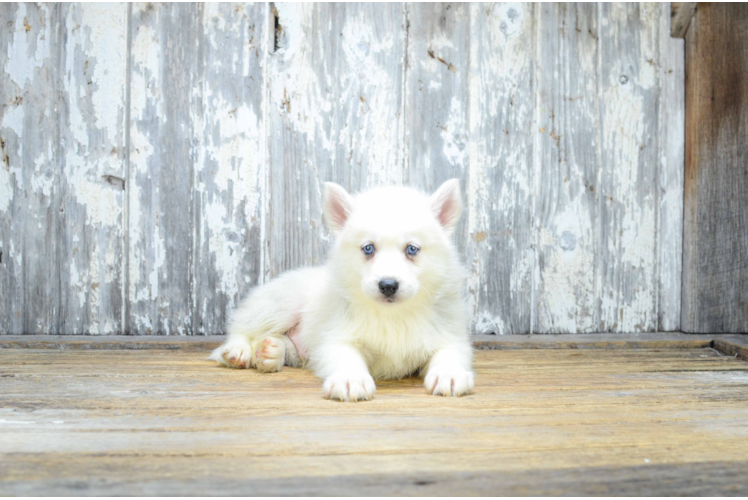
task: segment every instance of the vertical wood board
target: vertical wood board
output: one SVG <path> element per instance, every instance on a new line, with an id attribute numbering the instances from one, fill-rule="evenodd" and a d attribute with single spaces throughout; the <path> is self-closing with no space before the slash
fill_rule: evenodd
<path id="1" fill-rule="evenodd" d="M 194 115 L 196 134 L 194 142 L 195 172 L 193 199 L 194 279 L 192 328 L 194 332 L 217 333 L 225 331 L 228 314 L 249 289 L 258 283 L 263 255 L 260 235 L 265 199 L 262 192 L 266 150 L 265 133 L 265 61 L 268 39 L 267 29 L 267 4 L 221 4 L 206 4 L 201 7 L 202 27 L 198 43 L 198 80 L 192 92 L 196 93 Z"/>
<path id="2" fill-rule="evenodd" d="M 700 3 L 686 35 L 686 156 L 683 249 L 682 317 L 681 326 L 687 332 L 748 332 L 748 206 L 746 199 L 748 189 L 748 7 L 744 4 L 710 4 Z"/>
<path id="3" fill-rule="evenodd" d="M 59 128 L 57 95 L 60 90 L 59 66 L 61 45 L 60 40 L 61 7 L 54 4 L 8 3 L 0 6 L 0 104 L 0 222 L 0 270 L 0 333 L 60 333 L 60 302 L 61 298 L 60 275 L 59 213 L 62 194 L 60 171 Z"/>
<path id="4" fill-rule="evenodd" d="M 193 226 L 195 162 L 193 144 L 196 135 L 193 110 L 196 96 L 198 59 L 196 48 L 201 19 L 196 4 L 145 4 L 133 6 L 132 19 L 130 122 L 129 192 L 128 259 L 128 308 L 125 332 L 135 334 L 187 333 L 192 331 L 194 277 L 193 272 L 194 251 Z"/>
<path id="5" fill-rule="evenodd" d="M 537 309 L 537 324 L 535 331 L 554 333 L 588 333 L 598 330 L 599 314 L 595 277 L 597 270 L 598 178 L 605 165 L 601 163 L 599 79 L 599 6 L 595 4 L 548 4 L 539 5 L 536 122 L 533 132 L 537 148 L 534 216 L 537 224 L 535 293 Z"/>
<path id="6" fill-rule="evenodd" d="M 656 190 L 658 150 L 658 75 L 659 55 L 658 34 L 660 10 L 655 4 L 603 4 L 600 37 L 601 63 L 600 101 L 601 109 L 601 174 L 599 184 L 599 232 L 597 290 L 600 306 L 599 331 L 627 332 L 654 331 L 657 325 L 657 273 L 655 256 L 657 249 L 657 194 Z"/>
<path id="7" fill-rule="evenodd" d="M 117 333 L 122 332 L 124 204 L 126 188 L 125 140 L 127 57 L 127 6 L 123 4 L 64 4 L 61 8 L 61 95 L 57 109 L 60 122 L 59 149 L 61 205 L 59 209 L 60 320 L 59 333 L 86 333 L 97 334 Z"/>
<path id="8" fill-rule="evenodd" d="M 533 154 L 535 95 L 535 6 L 528 4 L 476 4 L 470 5 L 470 137 L 469 149 L 470 163 L 467 222 L 472 251 L 467 252 L 471 273 L 469 286 L 475 333 L 511 334 L 532 332 L 532 290 L 534 259 L 532 217 Z"/>
<path id="9" fill-rule="evenodd" d="M 659 274 L 658 321 L 657 331 L 672 331 L 679 330 L 681 325 L 681 290 L 683 243 L 683 218 L 685 147 L 685 47 L 684 40 L 668 37 L 668 5 L 664 2 L 660 22 L 660 64 L 659 68 L 660 80 L 659 139 L 660 143 L 657 162 L 658 176 L 658 239 L 659 251 L 656 259 Z"/>

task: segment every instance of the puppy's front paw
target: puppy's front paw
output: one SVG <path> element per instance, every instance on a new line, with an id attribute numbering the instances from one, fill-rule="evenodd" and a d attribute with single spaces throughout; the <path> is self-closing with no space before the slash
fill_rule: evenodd
<path id="1" fill-rule="evenodd" d="M 376 390 L 376 386 L 373 379 L 367 372 L 363 374 L 337 374 L 329 377 L 324 381 L 323 389 L 326 398 L 335 400 L 356 402 L 357 401 L 371 400 Z"/>
<path id="2" fill-rule="evenodd" d="M 435 368 L 430 369 L 424 381 L 424 386 L 429 394 L 445 396 L 453 396 L 457 397 L 471 393 L 474 387 L 474 373 L 462 369 L 446 368 Z"/>

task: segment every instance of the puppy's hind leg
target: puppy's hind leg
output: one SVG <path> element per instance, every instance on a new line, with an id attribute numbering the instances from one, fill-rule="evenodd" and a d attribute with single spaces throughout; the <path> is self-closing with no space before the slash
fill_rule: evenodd
<path id="1" fill-rule="evenodd" d="M 295 327 L 299 323 L 304 302 L 304 291 L 309 290 L 309 283 L 314 282 L 316 270 L 312 268 L 287 273 L 272 281 L 255 289 L 248 297 L 244 299 L 233 313 L 228 326 L 228 335 L 224 344 L 215 350 L 208 358 L 230 367 L 239 368 L 255 367 L 261 371 L 272 372 L 280 370 L 288 358 L 296 365 L 295 348 L 291 342 L 284 334 Z"/>

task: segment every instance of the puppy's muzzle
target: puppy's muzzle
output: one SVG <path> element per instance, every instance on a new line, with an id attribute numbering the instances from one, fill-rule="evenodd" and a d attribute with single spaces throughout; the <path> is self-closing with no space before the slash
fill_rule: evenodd
<path id="1" fill-rule="evenodd" d="M 396 280 L 390 279 L 384 279 L 379 282 L 379 289 L 382 294 L 388 299 L 392 298 L 397 291 L 400 284 Z"/>

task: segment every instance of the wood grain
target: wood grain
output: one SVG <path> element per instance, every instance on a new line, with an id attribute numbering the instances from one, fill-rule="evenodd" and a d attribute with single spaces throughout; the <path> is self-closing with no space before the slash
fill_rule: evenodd
<path id="1" fill-rule="evenodd" d="M 476 353 L 476 392 L 465 398 L 437 398 L 425 394 L 418 379 L 382 382 L 372 403 L 342 404 L 321 399 L 320 383 L 309 371 L 290 369 L 271 375 L 216 367 L 199 353 L 174 351 L 75 351 L 0 349 L 0 440 L 0 491 L 6 494 L 245 494 L 329 494 L 333 492 L 381 494 L 403 484 L 402 493 L 452 495 L 479 492 L 527 494 L 629 493 L 634 495 L 745 492 L 745 441 L 748 436 L 744 362 L 707 349 L 483 351 Z"/>
<path id="2" fill-rule="evenodd" d="M 698 3 L 696 2 L 671 2 L 670 37 L 679 38 L 685 38 L 688 29 L 692 18 L 696 10 Z"/>
<path id="3" fill-rule="evenodd" d="M 683 303 L 681 326 L 685 332 L 748 332 L 748 229 L 748 205 L 744 202 L 748 188 L 748 142 L 745 137 L 748 126 L 748 27 L 748 7 L 743 4 L 700 4 L 686 36 L 686 152 L 682 299 Z"/>

